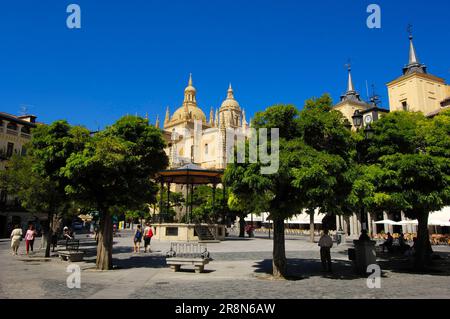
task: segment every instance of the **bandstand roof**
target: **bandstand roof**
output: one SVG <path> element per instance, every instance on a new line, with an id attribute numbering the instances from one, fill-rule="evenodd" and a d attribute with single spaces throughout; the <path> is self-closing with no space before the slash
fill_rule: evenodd
<path id="1" fill-rule="evenodd" d="M 171 183 L 188 185 L 189 184 L 197 185 L 214 184 L 218 184 L 222 182 L 223 170 L 210 170 L 204 169 L 194 164 L 189 164 L 179 168 L 170 170 L 163 170 L 158 173 L 158 180 Z"/>

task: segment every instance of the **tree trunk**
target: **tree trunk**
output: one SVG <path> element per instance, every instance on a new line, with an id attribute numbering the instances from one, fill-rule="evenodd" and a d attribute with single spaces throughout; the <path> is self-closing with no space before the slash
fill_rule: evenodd
<path id="1" fill-rule="evenodd" d="M 310 242 L 313 243 L 314 243 L 314 229 L 315 231 L 314 224 L 314 209 L 310 210 L 309 209 L 308 212 L 310 216 Z"/>
<path id="2" fill-rule="evenodd" d="M 51 246 L 52 244 L 53 226 L 53 213 L 48 213 L 48 226 L 46 237 L 47 235 L 47 241 L 46 245 L 45 256 L 46 258 L 50 257 Z"/>
<path id="3" fill-rule="evenodd" d="M 239 237 L 244 238 L 245 236 L 245 228 L 246 224 L 245 219 L 245 215 L 241 215 L 239 218 Z"/>
<path id="4" fill-rule="evenodd" d="M 99 238 L 98 242 L 97 251 L 96 268 L 99 270 L 112 270 L 112 254 L 113 238 L 112 229 L 113 231 L 112 222 L 112 217 L 106 208 L 101 210 L 102 214 L 103 213 L 100 221 Z"/>
<path id="5" fill-rule="evenodd" d="M 418 215 L 418 233 L 415 251 L 414 268 L 417 270 L 424 270 L 431 259 L 432 250 L 429 237 L 428 226 L 428 222 L 429 212 L 424 212 Z"/>
<path id="6" fill-rule="evenodd" d="M 274 237 L 273 238 L 273 276 L 276 278 L 285 278 L 287 269 L 286 261 L 285 248 L 285 228 L 284 219 L 281 217 L 274 217 L 273 220 L 274 231 L 273 232 Z"/>

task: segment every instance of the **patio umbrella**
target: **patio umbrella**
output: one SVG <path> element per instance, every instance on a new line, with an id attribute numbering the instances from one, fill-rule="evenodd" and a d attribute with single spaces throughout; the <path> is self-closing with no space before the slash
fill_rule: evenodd
<path id="1" fill-rule="evenodd" d="M 399 223 L 391 220 L 383 220 L 375 222 L 375 224 L 382 224 L 395 225 L 399 225 Z"/>
<path id="2" fill-rule="evenodd" d="M 400 225 L 418 225 L 418 220 L 405 220 L 397 223 Z"/>

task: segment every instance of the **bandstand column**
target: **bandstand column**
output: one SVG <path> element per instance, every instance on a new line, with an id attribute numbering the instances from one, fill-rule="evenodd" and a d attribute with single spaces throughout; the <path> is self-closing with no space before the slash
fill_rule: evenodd
<path id="1" fill-rule="evenodd" d="M 160 224 L 162 223 L 162 219 L 163 201 L 163 194 L 164 180 L 161 176 L 160 183 L 160 195 L 159 212 L 159 222 Z"/>

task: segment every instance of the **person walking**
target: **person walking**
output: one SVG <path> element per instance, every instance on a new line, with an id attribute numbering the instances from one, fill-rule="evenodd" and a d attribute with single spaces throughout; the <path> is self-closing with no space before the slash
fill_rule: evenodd
<path id="1" fill-rule="evenodd" d="M 135 253 L 139 253 L 140 251 L 140 246 L 142 238 L 142 232 L 141 225 L 137 225 L 137 228 L 134 235 L 134 251 Z"/>
<path id="2" fill-rule="evenodd" d="M 318 246 L 320 246 L 320 253 L 323 271 L 325 271 L 332 272 L 331 253 L 331 249 L 333 245 L 333 243 L 332 238 L 328 235 L 328 231 L 329 230 L 325 229 L 319 241 Z"/>
<path id="3" fill-rule="evenodd" d="M 153 236 L 152 226 L 147 221 L 146 226 L 144 229 L 144 252 L 147 252 L 147 246 L 148 248 L 148 252 L 152 252 L 150 247 L 151 239 Z"/>
<path id="4" fill-rule="evenodd" d="M 36 232 L 33 225 L 31 224 L 30 224 L 25 236 L 26 246 L 26 254 L 29 255 L 29 251 L 31 247 L 31 252 L 33 252 L 33 248 L 34 242 L 36 236 Z"/>
<path id="5" fill-rule="evenodd" d="M 12 254 L 14 255 L 18 255 L 18 249 L 20 245 L 20 241 L 22 240 L 23 233 L 21 227 L 20 229 L 19 225 L 15 225 L 13 230 L 12 231 L 10 236 L 11 242 Z"/>

